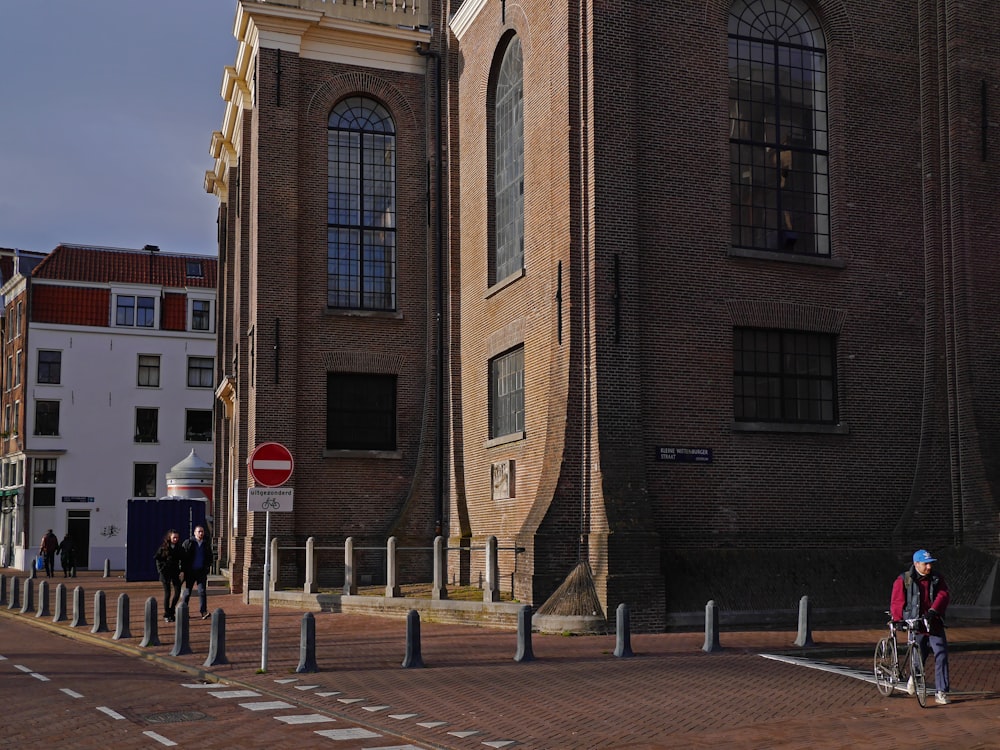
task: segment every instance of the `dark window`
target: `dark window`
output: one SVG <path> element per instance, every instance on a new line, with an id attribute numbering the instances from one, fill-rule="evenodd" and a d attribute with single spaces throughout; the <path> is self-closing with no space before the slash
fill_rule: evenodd
<path id="1" fill-rule="evenodd" d="M 734 330 L 734 416 L 736 421 L 804 423 L 836 423 L 838 418 L 836 396 L 836 341 L 833 335 L 824 333 L 740 328 Z"/>
<path id="2" fill-rule="evenodd" d="M 35 435 L 44 436 L 54 436 L 59 434 L 59 413 L 60 401 L 36 401 Z"/>
<path id="3" fill-rule="evenodd" d="M 190 387 L 205 387 L 210 388 L 214 386 L 214 359 L 203 357 L 188 357 L 188 372 L 187 385 Z"/>
<path id="4" fill-rule="evenodd" d="M 739 247 L 816 255 L 830 255 L 830 228 L 828 171 L 826 57 L 824 37 L 815 14 L 801 0 L 734 0 L 729 19 L 729 81 L 732 244 Z"/>
<path id="5" fill-rule="evenodd" d="M 396 205 L 396 138 L 393 120 L 382 105 L 366 97 L 355 96 L 341 101 L 330 114 L 328 126 L 328 304 L 330 308 L 394 310 L 396 305 Z"/>
<path id="6" fill-rule="evenodd" d="M 490 439 L 524 432 L 524 350 L 522 345 L 490 360 L 489 374 Z"/>
<path id="7" fill-rule="evenodd" d="M 524 158 L 522 57 L 519 39 L 513 36 L 506 49 L 500 66 L 495 92 L 494 123 L 494 186 L 495 242 L 494 275 L 490 282 L 497 282 L 520 271 L 524 263 Z"/>
<path id="8" fill-rule="evenodd" d="M 213 437 L 212 432 L 212 420 L 213 414 L 211 410 L 186 410 L 185 440 L 190 441 L 211 441 Z"/>
<path id="9" fill-rule="evenodd" d="M 203 267 L 201 261 L 189 260 L 186 263 L 186 273 L 188 277 L 197 278 L 203 278 Z"/>
<path id="10" fill-rule="evenodd" d="M 59 384 L 61 381 L 61 352 L 49 350 L 38 350 L 38 383 L 43 384 Z"/>
<path id="11" fill-rule="evenodd" d="M 51 507 L 56 505 L 56 487 L 32 487 L 32 505 L 35 507 Z"/>
<path id="12" fill-rule="evenodd" d="M 154 408 L 136 408 L 135 442 L 140 443 L 153 443 L 158 441 L 158 409 Z"/>
<path id="13" fill-rule="evenodd" d="M 134 466 L 134 474 L 133 497 L 156 497 L 157 471 L 157 464 L 153 463 L 136 463 Z"/>
<path id="14" fill-rule="evenodd" d="M 351 373 L 327 373 L 327 426 L 326 449 L 381 450 L 396 450 L 396 395 L 397 379 L 395 375 L 378 375 Z"/>
<path id="15" fill-rule="evenodd" d="M 33 484 L 55 484 L 57 480 L 57 459 L 53 458 L 35 458 L 32 462 L 32 478 Z"/>
<path id="16" fill-rule="evenodd" d="M 137 385 L 143 387 L 159 387 L 160 383 L 160 355 L 138 355 L 138 374 Z"/>
<path id="17" fill-rule="evenodd" d="M 211 304 L 208 300 L 192 300 L 192 330 L 201 331 L 207 331 L 211 330 L 210 320 Z"/>

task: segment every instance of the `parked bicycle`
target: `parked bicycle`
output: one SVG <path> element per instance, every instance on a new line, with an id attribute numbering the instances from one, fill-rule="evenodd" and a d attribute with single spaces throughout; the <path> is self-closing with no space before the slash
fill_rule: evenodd
<path id="1" fill-rule="evenodd" d="M 915 695 L 920 706 L 927 707 L 927 690 L 923 665 L 923 656 L 916 637 L 929 631 L 929 624 L 926 617 L 898 621 L 888 620 L 889 634 L 877 643 L 874 655 L 874 675 L 879 692 L 884 696 L 888 696 L 896 689 L 904 690 L 911 695 Z M 899 631 L 905 631 L 907 635 L 906 642 L 901 651 L 898 635 Z"/>

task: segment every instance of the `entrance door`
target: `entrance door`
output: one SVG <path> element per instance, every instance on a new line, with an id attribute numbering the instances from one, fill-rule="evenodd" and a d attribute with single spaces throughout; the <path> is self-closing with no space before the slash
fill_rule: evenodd
<path id="1" fill-rule="evenodd" d="M 82 570 L 89 570 L 89 553 L 90 511 L 69 510 L 67 518 L 67 530 L 73 540 L 75 553 L 74 555 L 77 569 Z"/>

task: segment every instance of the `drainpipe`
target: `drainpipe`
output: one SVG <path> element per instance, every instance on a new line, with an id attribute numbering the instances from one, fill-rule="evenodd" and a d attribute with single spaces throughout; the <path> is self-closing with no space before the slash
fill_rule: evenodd
<path id="1" fill-rule="evenodd" d="M 435 242 L 436 281 L 437 381 L 437 422 L 435 479 L 436 507 L 435 535 L 443 534 L 444 500 L 444 436 L 446 411 L 445 406 L 445 361 L 443 312 L 444 286 L 443 260 L 444 256 L 443 239 L 443 195 L 444 191 L 442 145 L 442 108 L 441 53 L 418 44 L 415 51 L 422 56 L 432 58 L 435 64 L 435 104 L 434 111 L 435 123 L 436 181 Z"/>

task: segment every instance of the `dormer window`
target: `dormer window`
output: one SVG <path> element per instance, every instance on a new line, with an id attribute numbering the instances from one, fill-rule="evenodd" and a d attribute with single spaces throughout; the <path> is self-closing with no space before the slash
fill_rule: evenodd
<path id="1" fill-rule="evenodd" d="M 188 310 L 188 327 L 190 331 L 213 332 L 214 328 L 214 300 L 210 299 L 189 299 Z"/>
<path id="2" fill-rule="evenodd" d="M 116 302 L 115 325 L 129 327 L 146 327 L 151 328 L 155 327 L 156 297 L 118 294 L 115 298 Z"/>
<path id="3" fill-rule="evenodd" d="M 186 263 L 186 273 L 189 278 L 203 278 L 204 275 L 202 261 L 192 260 L 188 260 Z"/>

